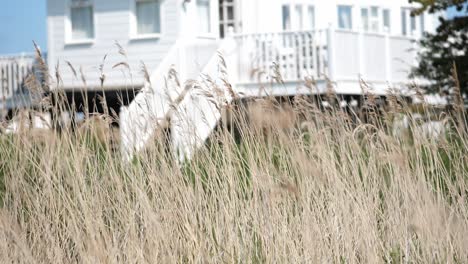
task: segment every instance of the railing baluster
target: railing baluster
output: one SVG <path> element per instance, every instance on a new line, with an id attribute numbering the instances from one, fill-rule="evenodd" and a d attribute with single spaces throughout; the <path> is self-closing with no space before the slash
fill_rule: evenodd
<path id="1" fill-rule="evenodd" d="M 9 77 L 8 79 L 9 73 L 9 65 L 7 61 L 4 66 L 4 75 L 3 79 L 4 89 L 4 96 L 7 97 L 8 97 L 9 89 Z"/>
<path id="2" fill-rule="evenodd" d="M 7 95 L 10 96 L 12 95 L 13 87 L 13 70 L 11 62 L 9 65 L 8 63 L 8 91 Z"/>
<path id="3" fill-rule="evenodd" d="M 4 66 L 1 62 L 0 64 L 0 87 L 1 99 L 4 100 L 5 100 L 6 97 L 5 92 L 4 77 L 5 79 L 4 74 Z"/>
<path id="4" fill-rule="evenodd" d="M 289 38 L 289 49 L 288 53 L 289 57 L 289 80 L 294 80 L 296 77 L 296 65 L 297 63 L 295 59 L 296 55 L 295 54 L 295 40 L 294 33 L 289 33 L 288 36 L 289 34 L 288 40 Z"/>
<path id="5" fill-rule="evenodd" d="M 264 68 L 268 75 L 270 73 L 269 69 L 271 64 L 270 53 L 272 47 L 271 42 L 271 37 L 269 34 L 265 34 L 264 37 L 264 45 L 265 49 L 264 58 Z"/>
<path id="6" fill-rule="evenodd" d="M 311 35 L 313 33 L 306 33 L 304 36 L 305 50 L 306 56 L 305 61 L 305 65 L 306 71 L 308 76 L 313 74 L 312 70 L 312 66 L 311 66 L 313 58 L 312 50 Z"/>
<path id="7" fill-rule="evenodd" d="M 320 76 L 325 73 L 325 68 L 323 54 L 325 54 L 325 46 L 324 42 L 322 38 L 324 37 L 323 32 L 322 30 L 320 36 L 321 34 L 318 51 L 317 57 L 318 55 L 318 65 L 319 63 L 318 72 L 318 76 Z"/>
<path id="8" fill-rule="evenodd" d="M 276 57 L 275 54 L 276 54 L 278 49 L 277 48 L 276 34 L 272 34 L 274 33 L 270 34 L 269 44 L 269 71 L 271 76 L 271 68 L 273 65 L 273 63 L 277 63 Z"/>
<path id="9" fill-rule="evenodd" d="M 3 95 L 6 99 L 8 95 L 8 88 L 9 90 L 8 81 L 8 64 L 4 64 L 3 67 L 2 79 L 3 91 L 2 89 Z"/>
<path id="10" fill-rule="evenodd" d="M 265 37 L 264 35 L 260 35 L 260 36 L 258 39 L 257 45 L 259 46 L 259 63 L 258 68 L 261 72 L 262 71 L 265 69 Z"/>
<path id="11" fill-rule="evenodd" d="M 240 78 L 241 81 L 246 81 L 251 79 L 245 78 L 250 76 L 251 72 L 247 72 L 253 70 L 251 69 L 255 64 L 255 58 L 250 56 L 249 52 L 247 48 L 251 40 L 246 36 L 241 36 L 239 39 L 239 44 L 240 56 L 239 61 L 241 62 L 239 66 L 239 70 Z M 252 61 L 248 61 L 247 58 L 254 58 L 254 60 Z"/>
<path id="12" fill-rule="evenodd" d="M 317 56 L 317 41 L 318 35 L 317 31 L 315 31 L 312 36 L 311 43 L 311 53 L 312 72 L 311 72 L 314 77 L 315 78 L 317 78 L 319 76 L 319 72 L 317 64 L 318 57 Z"/>
<path id="13" fill-rule="evenodd" d="M 15 71 L 15 80 L 14 93 L 18 91 L 20 91 L 21 87 L 20 74 L 20 66 L 16 61 L 14 65 Z"/>
<path id="14" fill-rule="evenodd" d="M 266 44 L 267 48 L 266 57 L 267 58 L 265 67 L 268 72 L 268 73 L 271 77 L 271 66 L 273 62 L 272 57 L 272 51 L 275 47 L 273 38 L 273 34 L 266 34 Z"/>
<path id="15" fill-rule="evenodd" d="M 10 77 L 9 75 L 10 83 L 9 96 L 12 96 L 15 89 L 14 88 L 15 84 L 14 69 L 14 64 L 12 63 L 10 63 Z"/>
<path id="16" fill-rule="evenodd" d="M 23 86 L 25 77 L 24 70 L 25 66 L 24 63 L 21 65 L 20 66 L 19 72 L 20 88 L 19 86 L 20 92 L 23 92 L 24 91 L 24 87 Z"/>
<path id="17" fill-rule="evenodd" d="M 273 62 L 278 63 L 276 64 L 280 63 L 281 55 L 278 47 L 279 43 L 279 38 L 278 34 L 272 34 L 272 43 L 274 43 L 273 47 L 272 45 L 273 57 Z"/>
<path id="18" fill-rule="evenodd" d="M 289 58 L 288 49 L 290 45 L 289 39 L 287 34 L 284 34 L 283 37 L 283 42 L 284 44 L 282 48 L 282 53 L 281 51 L 284 61 L 284 65 L 281 65 L 284 67 L 281 67 L 284 80 L 289 78 Z"/>
<path id="19" fill-rule="evenodd" d="M 301 41 L 302 45 L 301 50 L 302 57 L 301 72 L 301 78 L 302 80 L 307 76 L 310 74 L 309 63 L 310 58 L 309 37 L 309 32 L 304 32 L 306 33 L 301 34 Z"/>
<path id="20" fill-rule="evenodd" d="M 298 64 L 296 67 L 297 71 L 297 77 L 299 80 L 303 80 L 303 76 L 305 71 L 304 63 L 304 59 L 306 56 L 304 46 L 304 34 L 301 32 L 300 32 L 295 37 L 297 45 L 297 51 L 296 55 Z"/>
<path id="21" fill-rule="evenodd" d="M 3 76 L 3 65 L 4 64 L 0 63 L 0 95 L 2 100 L 3 100 L 4 94 Z"/>
<path id="22" fill-rule="evenodd" d="M 25 65 L 23 65 L 25 64 L 21 65 L 19 72 L 20 80 L 20 92 L 22 92 L 26 89 L 24 89 L 25 73 Z"/>
<path id="23" fill-rule="evenodd" d="M 296 51 L 296 45 L 297 47 L 295 40 L 295 33 L 291 33 L 289 34 L 290 46 L 289 52 L 290 62 L 290 80 L 298 79 L 297 78 L 297 63 L 296 56 L 297 58 Z"/>

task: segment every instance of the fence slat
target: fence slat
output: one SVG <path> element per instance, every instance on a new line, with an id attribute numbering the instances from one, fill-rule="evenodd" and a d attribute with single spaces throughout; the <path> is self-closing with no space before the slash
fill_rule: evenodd
<path id="1" fill-rule="evenodd" d="M 6 100 L 11 97 L 18 93 L 24 92 L 24 86 L 25 80 L 28 74 L 32 72 L 34 61 L 34 56 L 23 55 L 17 56 L 0 57 L 0 100 Z"/>

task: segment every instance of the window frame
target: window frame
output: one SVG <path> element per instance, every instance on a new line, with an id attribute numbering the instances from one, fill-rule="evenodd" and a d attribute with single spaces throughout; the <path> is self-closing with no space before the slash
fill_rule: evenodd
<path id="1" fill-rule="evenodd" d="M 232 2 L 218 2 L 217 9 L 218 7 L 218 20 L 216 24 L 213 26 L 218 26 L 219 28 L 219 37 L 221 38 L 225 38 L 229 33 L 229 29 L 232 25 L 234 32 L 236 32 L 240 29 L 241 25 L 238 14 L 240 13 L 238 9 L 239 5 L 237 0 L 233 0 Z M 233 14 L 233 18 L 229 20 L 228 13 L 229 15 L 228 9 L 232 7 Z M 213 32 L 213 27 L 212 30 Z"/>
<path id="2" fill-rule="evenodd" d="M 299 2 L 287 2 L 281 4 L 281 31 L 310 31 L 316 29 L 316 9 L 314 3 L 303 2 Z M 287 8 L 289 15 L 289 29 L 285 27 L 285 23 L 284 16 L 284 12 Z M 313 15 L 312 20 L 310 15 Z M 311 9 L 314 12 L 310 12 Z M 298 18 L 298 14 L 300 14 Z"/>
<path id="3" fill-rule="evenodd" d="M 360 17 L 361 21 L 360 25 L 360 29 L 365 32 L 369 32 L 370 30 L 370 21 L 369 8 L 367 7 L 361 7 L 360 10 Z M 365 13 L 366 15 L 364 18 L 364 14 Z M 364 19 L 365 18 L 365 22 Z"/>
<path id="4" fill-rule="evenodd" d="M 361 6 L 360 9 L 360 18 L 361 20 L 359 29 L 367 33 L 380 33 L 384 32 L 383 17 L 384 10 L 390 10 L 387 8 L 379 6 L 372 5 L 370 6 Z M 366 19 L 367 25 L 367 29 L 364 25 L 363 16 L 363 11 L 365 11 L 367 15 Z M 377 28 L 373 28 L 373 25 L 377 25 Z M 376 10 L 376 13 L 372 11 Z"/>
<path id="5" fill-rule="evenodd" d="M 130 40 L 137 40 L 154 39 L 158 39 L 162 37 L 164 33 L 164 27 L 165 15 L 163 2 L 160 0 L 130 0 L 130 6 Z M 138 33 L 138 29 L 137 6 L 137 2 L 150 2 L 152 1 L 159 2 L 159 10 L 160 14 L 159 19 L 159 26 L 160 32 L 154 33 L 146 33 L 142 34 Z"/>
<path id="6" fill-rule="evenodd" d="M 354 6 L 350 4 L 338 4 L 337 6 L 336 4 L 336 9 L 337 27 L 340 31 L 341 30 L 353 31 L 356 25 L 354 16 L 355 16 L 355 6 Z M 350 12 L 350 26 L 349 28 L 343 27 L 340 26 L 340 8 L 341 8 L 344 7 L 349 8 Z"/>
<path id="7" fill-rule="evenodd" d="M 216 8 L 219 8 L 217 4 L 212 0 L 205 0 L 208 1 L 209 7 L 209 31 L 207 32 L 202 32 L 199 27 L 199 23 L 196 27 L 197 33 L 197 37 L 200 38 L 214 39 L 218 38 L 217 35 L 216 27 L 220 27 L 220 19 L 216 16 L 215 12 Z M 199 10 L 198 8 L 199 0 L 193 0 L 194 4 L 195 12 L 195 16 L 198 22 L 199 18 Z"/>
<path id="8" fill-rule="evenodd" d="M 381 23 L 382 15 L 382 8 L 378 6 L 369 6 L 369 32 L 374 33 L 378 33 L 382 32 L 382 27 Z M 376 23 L 377 27 L 375 30 L 373 27 Z M 376 10 L 376 13 L 374 13 L 374 10 Z M 373 15 L 376 14 L 376 16 Z"/>
<path id="9" fill-rule="evenodd" d="M 418 38 L 422 36 L 425 30 L 424 26 L 425 28 L 425 19 L 420 18 L 425 15 L 424 14 L 424 13 L 416 17 L 411 16 L 411 11 L 414 10 L 414 7 L 401 7 L 400 12 L 401 30 L 400 34 L 405 37 L 414 38 Z M 402 23 L 406 21 L 406 24 Z"/>
<path id="10" fill-rule="evenodd" d="M 95 5 L 94 0 L 82 0 L 83 4 L 75 5 L 72 0 L 67 0 L 65 7 L 66 8 L 65 15 L 65 45 L 78 45 L 93 44 L 95 41 L 97 33 L 96 29 L 98 28 L 96 26 L 97 22 L 97 17 L 95 13 Z M 92 28 L 91 26 L 92 34 L 92 38 L 79 38 L 73 39 L 72 9 L 78 7 L 90 7 L 92 14 Z"/>
<path id="11" fill-rule="evenodd" d="M 390 34 L 392 31 L 392 11 L 390 8 L 384 7 L 381 10 L 381 16 L 382 14 L 381 21 L 382 25 L 381 26 L 382 32 Z M 388 28 L 386 25 L 386 12 L 388 16 Z"/>

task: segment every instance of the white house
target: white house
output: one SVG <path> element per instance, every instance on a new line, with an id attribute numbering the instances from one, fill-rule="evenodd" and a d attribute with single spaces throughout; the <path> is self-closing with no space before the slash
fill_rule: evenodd
<path id="1" fill-rule="evenodd" d="M 325 36 L 320 39 L 321 30 L 333 29 L 335 44 L 333 48 L 334 64 L 324 55 L 320 58 L 311 58 L 312 62 L 303 69 L 283 63 L 284 73 L 290 81 L 303 76 L 292 71 L 304 70 L 304 74 L 311 74 L 312 64 L 324 60 L 323 67 L 334 66 L 326 72 L 336 79 L 356 79 L 359 74 L 371 81 L 386 82 L 400 82 L 406 80 L 408 67 L 403 64 L 412 64 L 412 54 L 404 54 L 413 45 L 409 40 L 420 36 L 423 31 L 433 31 L 437 20 L 432 16 L 410 17 L 410 11 L 415 7 L 406 0 L 262 0 L 48 0 L 48 60 L 50 65 L 60 62 L 64 89 L 82 87 L 81 76 L 75 76 L 80 67 L 89 88 L 101 88 L 99 67 L 105 55 L 104 72 L 106 76 L 105 87 L 125 89 L 131 87 L 142 87 L 144 83 L 140 70 L 142 60 L 150 72 L 157 68 L 177 42 L 189 47 L 185 57 L 178 65 L 184 69 L 181 74 L 187 73 L 187 77 L 198 72 L 219 47 L 219 40 L 227 36 L 231 26 L 240 45 L 252 50 L 262 44 L 264 53 L 278 52 L 276 56 L 269 58 L 272 62 L 282 55 L 296 61 L 309 56 L 321 55 L 311 51 L 297 52 L 301 48 L 310 48 L 313 41 L 319 46 L 328 44 Z M 131 70 L 111 66 L 121 62 L 127 62 Z M 116 42 L 126 51 L 126 57 L 117 54 Z M 75 72 L 66 65 L 68 61 L 75 67 Z M 264 54 L 248 54 L 258 59 Z M 267 58 L 258 63 L 271 63 Z M 256 43 L 249 43 L 252 38 Z M 290 66 L 290 72 L 285 70 Z"/>
<path id="2" fill-rule="evenodd" d="M 121 108 L 121 127 L 124 150 L 129 153 L 143 148 L 162 120 L 171 117 L 172 135 L 175 148 L 189 156 L 192 148 L 203 143 L 220 118 L 219 110 L 191 89 L 178 85 L 168 73 L 171 68 L 177 71 L 179 82 L 197 78 L 203 84 L 202 72 L 221 84 L 220 78 L 228 78 L 235 90 L 244 96 L 261 95 L 261 84 L 269 84 L 269 93 L 280 96 L 312 92 L 297 88 L 307 76 L 317 80 L 318 93 L 324 92 L 327 78 L 334 82 L 338 94 L 359 95 L 362 91 L 359 84 L 360 77 L 370 83 L 376 93 L 383 94 L 387 88 L 407 84 L 409 68 L 415 63 L 414 41 L 425 31 L 434 31 L 437 23 L 436 17 L 428 14 L 413 18 L 410 13 L 416 6 L 405 0 L 148 0 L 48 0 L 48 62 L 51 70 L 59 65 L 62 82 L 59 87 L 68 91 L 83 89 L 90 91 L 120 91 L 142 89 L 130 105 Z M 222 52 L 228 68 L 227 73 L 219 70 L 218 50 Z M 178 111 L 186 113 L 173 116 L 169 104 L 178 101 Z M 151 79 L 145 79 L 141 71 L 143 61 Z M 272 76 L 280 72 L 282 84 L 275 84 Z"/>

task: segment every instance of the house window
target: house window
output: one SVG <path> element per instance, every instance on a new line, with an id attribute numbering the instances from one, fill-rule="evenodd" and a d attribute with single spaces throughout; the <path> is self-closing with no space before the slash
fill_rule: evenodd
<path id="1" fill-rule="evenodd" d="M 390 10 L 388 9 L 384 9 L 383 12 L 383 27 L 385 32 L 391 32 L 391 25 Z"/>
<path id="2" fill-rule="evenodd" d="M 233 0 L 219 0 L 219 5 L 220 33 L 221 38 L 225 37 L 227 33 L 229 28 L 232 27 L 236 32 L 237 28 L 236 15 L 235 5 L 235 1 Z"/>
<path id="3" fill-rule="evenodd" d="M 340 29 L 352 29 L 352 7 L 350 6 L 345 6 L 342 5 L 338 6 L 338 25 Z"/>
<path id="4" fill-rule="evenodd" d="M 411 26 L 411 35 L 413 35 L 415 33 L 416 29 L 417 25 L 416 27 L 416 17 L 412 16 L 410 16 Z"/>
<path id="5" fill-rule="evenodd" d="M 308 21 L 306 30 L 307 29 L 315 29 L 315 10 L 314 6 L 308 6 Z"/>
<path id="6" fill-rule="evenodd" d="M 71 5 L 70 13 L 71 29 L 71 39 L 74 40 L 90 39 L 94 38 L 94 31 L 93 10 L 93 6 L 90 0 L 72 0 Z"/>
<path id="7" fill-rule="evenodd" d="M 361 11 L 362 29 L 365 31 L 379 32 L 380 26 L 379 14 L 380 9 L 377 7 L 371 7 L 369 8 L 365 7 L 367 8 L 362 8 Z"/>
<path id="8" fill-rule="evenodd" d="M 282 20 L 283 30 L 291 30 L 291 22 L 290 9 L 289 5 L 283 5 L 282 8 Z"/>
<path id="9" fill-rule="evenodd" d="M 407 13 L 405 9 L 402 9 L 401 12 L 401 19 L 402 31 L 402 35 L 406 36 L 407 34 L 408 36 L 407 25 Z"/>
<path id="10" fill-rule="evenodd" d="M 161 6 L 159 0 L 136 0 L 135 10 L 136 22 L 137 34 L 140 35 L 157 34 L 161 33 Z"/>
<path id="11" fill-rule="evenodd" d="M 211 31 L 211 19 L 210 4 L 210 0 L 197 0 L 198 28 L 199 32 L 202 33 L 210 33 Z"/>
<path id="12" fill-rule="evenodd" d="M 287 31 L 290 30 L 310 30 L 315 28 L 315 11 L 314 6 L 305 4 L 298 4 L 294 5 L 286 4 L 282 6 L 282 22 L 283 30 Z"/>
<path id="13" fill-rule="evenodd" d="M 298 30 L 303 29 L 303 14 L 302 5 L 296 5 L 294 9 L 295 12 L 293 18 L 294 16 L 293 28 Z"/>
<path id="14" fill-rule="evenodd" d="M 402 35 L 407 36 L 418 36 L 423 34 L 425 25 L 424 17 L 424 13 L 420 15 L 420 19 L 418 21 L 417 17 L 411 15 L 411 13 L 412 9 L 408 8 L 402 8 L 401 11 L 402 31 Z"/>
<path id="15" fill-rule="evenodd" d="M 373 32 L 379 32 L 379 8 L 377 7 L 371 7 L 370 28 L 370 30 Z"/>
<path id="16" fill-rule="evenodd" d="M 425 27 L 425 17 L 423 12 L 420 16 L 420 30 L 421 35 L 424 35 Z"/>
<path id="17" fill-rule="evenodd" d="M 362 28 L 364 31 L 368 31 L 369 29 L 369 13 L 367 8 L 362 8 L 361 10 L 361 14 Z"/>

